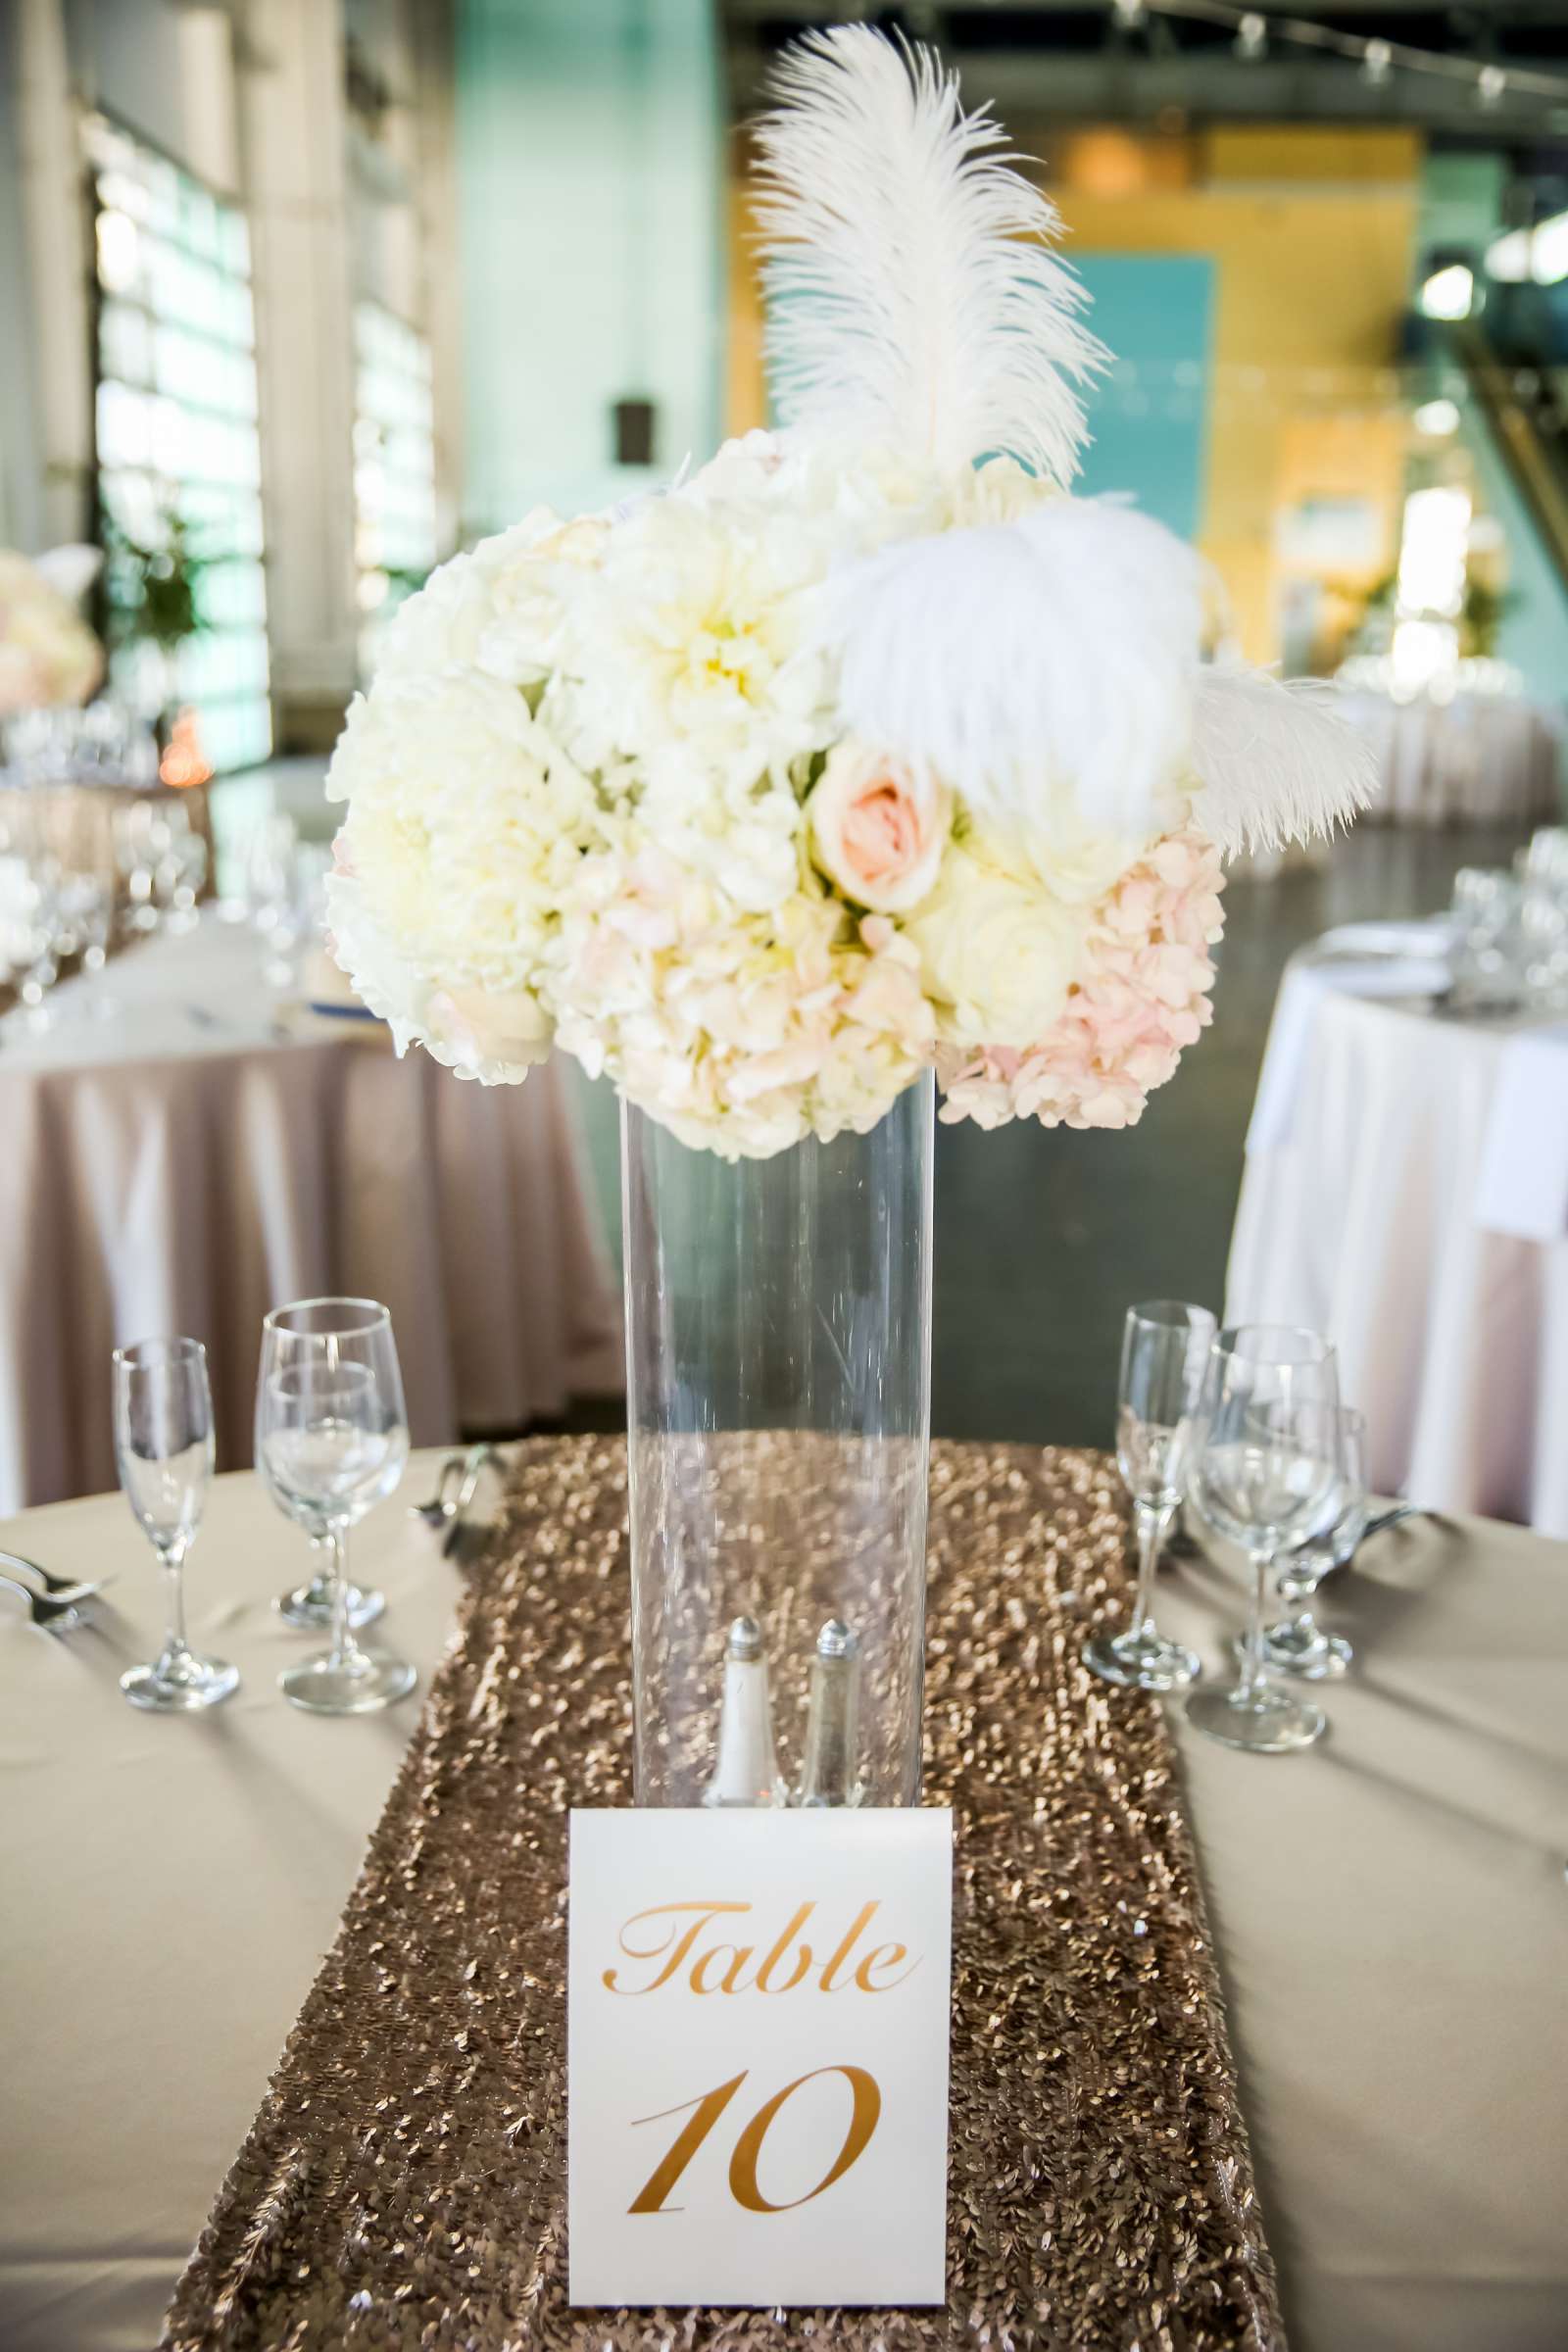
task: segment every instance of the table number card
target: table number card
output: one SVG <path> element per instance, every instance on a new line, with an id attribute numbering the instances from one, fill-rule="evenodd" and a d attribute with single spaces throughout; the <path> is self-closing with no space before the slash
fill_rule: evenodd
<path id="1" fill-rule="evenodd" d="M 648 1811 L 574 1810 L 571 1819 L 568 2034 L 569 2295 L 574 2306 L 925 2306 L 944 2302 L 951 1926 L 952 1814 L 937 1809 Z"/>

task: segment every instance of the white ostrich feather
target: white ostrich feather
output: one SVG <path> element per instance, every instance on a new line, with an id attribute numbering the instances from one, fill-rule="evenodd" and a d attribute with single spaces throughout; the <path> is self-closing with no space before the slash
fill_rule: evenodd
<path id="1" fill-rule="evenodd" d="M 987 454 L 1005 453 L 1060 484 L 1073 477 L 1087 427 L 1074 390 L 1107 356 L 1078 318 L 1087 299 L 1076 277 L 1045 248 L 1061 233 L 1056 210 L 1015 168 L 987 110 L 964 114 L 956 81 L 930 49 L 896 44 L 863 24 L 813 31 L 786 50 L 773 77 L 780 108 L 759 123 L 762 191 L 758 207 L 768 308 L 766 353 L 776 404 L 785 421 L 811 433 L 858 434 L 956 471 Z"/>
<path id="2" fill-rule="evenodd" d="M 1225 856 L 1247 849 L 1269 849 L 1330 833 L 1371 803 L 1377 782 L 1376 760 L 1370 749 L 1330 707 L 1335 690 L 1316 680 L 1283 682 L 1262 670 L 1225 662 L 1200 671 L 1195 694 L 1192 761 L 1201 787 L 1195 800 L 1195 818 Z"/>
<path id="3" fill-rule="evenodd" d="M 826 636 L 840 658 L 840 712 L 853 731 L 951 784 L 977 816 L 1050 828 L 1070 809 L 1095 829 L 1140 836 L 1153 820 L 1157 796 L 1186 766 L 1200 625 L 1200 565 L 1193 552 L 1163 526 L 1122 505 L 1058 498 L 1007 525 L 963 529 L 896 544 L 841 574 L 832 591 Z"/>

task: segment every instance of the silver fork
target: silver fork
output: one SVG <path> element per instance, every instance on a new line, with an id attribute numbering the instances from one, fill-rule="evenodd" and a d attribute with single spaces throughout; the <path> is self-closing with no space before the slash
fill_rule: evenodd
<path id="1" fill-rule="evenodd" d="M 410 1506 L 410 1515 L 421 1518 L 428 1527 L 446 1530 L 442 1545 L 443 1556 L 450 1557 L 464 1531 L 465 1519 L 487 1462 L 500 1458 L 489 1445 L 480 1441 L 462 1453 L 453 1452 L 442 1464 L 435 1494 L 425 1503 Z"/>
<path id="2" fill-rule="evenodd" d="M 1402 1502 L 1389 1508 L 1371 1518 L 1362 1532 L 1359 1542 L 1363 1543 L 1372 1537 L 1411 1518 L 1434 1516 L 1427 1508 L 1409 1502 Z"/>
<path id="3" fill-rule="evenodd" d="M 0 1565 L 24 1572 L 37 1580 L 46 1594 L 81 1596 L 86 1590 L 97 1591 L 98 1587 L 84 1588 L 77 1581 L 56 1576 L 28 1557 L 0 1548 Z"/>
<path id="4" fill-rule="evenodd" d="M 75 1599 L 89 1597 L 95 1587 L 78 1588 L 74 1598 L 52 1597 L 39 1593 L 22 1580 L 0 1572 L 0 1586 L 19 1593 L 25 1601 L 29 1618 L 34 1625 L 58 1632 L 69 1631 L 81 1621 Z"/>

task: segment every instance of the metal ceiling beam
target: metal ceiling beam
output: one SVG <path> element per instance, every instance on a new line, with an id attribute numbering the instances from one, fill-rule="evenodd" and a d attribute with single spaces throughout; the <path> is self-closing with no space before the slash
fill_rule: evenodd
<path id="1" fill-rule="evenodd" d="M 1568 135 L 1568 108 L 1506 91 L 1497 104 L 1484 108 L 1464 85 L 1437 76 L 1404 72 L 1374 87 L 1349 64 L 1273 52 L 1259 61 L 1243 61 L 1228 55 L 1144 57 L 1122 52 L 965 50 L 960 40 L 947 44 L 947 62 L 960 73 L 967 106 L 990 100 L 1002 121 L 1035 118 L 1149 121 L 1175 107 L 1194 120 L 1337 121 L 1356 124 L 1391 124 L 1513 141 Z M 737 105 L 748 111 L 761 100 L 770 51 L 742 39 L 731 45 L 730 72 Z"/>
<path id="2" fill-rule="evenodd" d="M 1557 30 L 1568 28 L 1568 7 L 1563 0 L 1485 0 L 1485 6 L 1445 8 L 1442 0 L 1259 0 L 1259 14 L 1297 16 L 1331 24 L 1345 19 L 1412 16 L 1483 19 L 1492 32 L 1539 25 Z M 827 24 L 859 14 L 874 16 L 879 12 L 871 0 L 859 11 L 848 0 L 837 9 L 821 0 L 722 0 L 721 17 L 738 24 L 797 22 Z M 1109 0 L 930 0 L 935 14 L 945 19 L 1090 13 L 1099 8 L 1110 23 Z M 1470 54 L 1471 40 L 1456 36 L 1448 46 L 1453 52 Z"/>

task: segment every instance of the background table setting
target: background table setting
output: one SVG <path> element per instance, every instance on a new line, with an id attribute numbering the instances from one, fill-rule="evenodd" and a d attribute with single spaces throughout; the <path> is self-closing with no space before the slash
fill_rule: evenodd
<path id="1" fill-rule="evenodd" d="M 1425 694 L 1400 701 L 1386 693 L 1345 687 L 1338 705 L 1375 753 L 1379 786 L 1366 817 L 1372 822 L 1436 827 L 1465 823 L 1533 825 L 1553 819 L 1560 808 L 1564 729 L 1560 713 L 1519 695 L 1464 691 L 1441 701 Z"/>
<path id="2" fill-rule="evenodd" d="M 547 1063 L 523 1090 L 456 1086 L 424 1055 L 397 1060 L 386 1029 L 338 1004 L 313 1011 L 297 966 L 279 958 L 276 934 L 207 910 L 187 929 L 162 929 L 92 973 L 54 988 L 42 1028 L 19 1010 L 0 1026 L 0 1121 L 6 1134 L 0 1252 L 0 1502 L 9 1507 L 103 1488 L 114 1476 L 105 1416 L 76 1405 L 100 1395 L 108 1347 L 151 1331 L 187 1330 L 208 1342 L 222 1460 L 248 1461 L 255 1332 L 262 1313 L 282 1298 L 345 1290 L 383 1297 L 422 1343 L 406 1367 L 415 1443 L 447 1443 L 465 1429 L 514 1430 L 562 1411 L 571 1396 L 614 1395 L 623 1382 L 617 1303 L 584 1167 L 573 1101 L 561 1068 Z"/>
<path id="3" fill-rule="evenodd" d="M 4 1966 L 15 2018 L 69 2012 L 72 2034 L 13 2034 L 10 2187 L 0 2228 L 0 2325 L 15 2352 L 145 2347 L 216 2195 L 166 2339 L 179 2345 L 356 2340 L 354 2315 L 466 2311 L 476 2342 L 578 2340 L 559 2288 L 560 1847 L 566 1801 L 625 1801 L 627 1683 L 624 1646 L 625 1454 L 619 1440 L 529 1440 L 476 1505 L 495 1527 L 465 1569 L 440 1541 L 443 1456 L 376 1450 L 344 1440 L 346 1362 L 397 1361 L 317 1334 L 319 1306 L 274 1317 L 259 1382 L 266 1471 L 206 1480 L 176 1342 L 122 1353 L 118 1433 L 125 1493 L 33 1510 L 0 1527 L 19 1583 L 89 1584 L 73 1623 L 33 1624 L 13 1585 L 0 1597 L 0 1675 L 13 1791 Z M 1150 1447 L 1151 1363 L 1206 1359 L 1212 1322 L 1188 1307 L 1179 1347 L 1169 1306 L 1130 1317 L 1117 1468 L 1096 1453 L 938 1444 L 933 1450 L 927 1798 L 961 1806 L 951 2278 L 977 2314 L 1033 2279 L 1060 2326 L 1130 2327 L 1158 2280 L 1221 2341 L 1282 2342 L 1274 2293 L 1298 2349 L 1553 2343 L 1568 2282 L 1561 2232 L 1563 2017 L 1554 1990 L 1562 1940 L 1568 1551 L 1479 1520 L 1415 1518 L 1367 1536 L 1323 1604 L 1355 1664 L 1331 1685 L 1332 1731 L 1290 1764 L 1260 1763 L 1087 1670 L 1128 1623 L 1190 1652 L 1222 1708 L 1245 1586 L 1221 1542 L 1168 1562 L 1135 1600 L 1121 1480 L 1159 1505 L 1176 1457 Z M 319 1511 L 356 1528 L 355 1578 L 387 1603 L 368 1640 L 429 1687 L 423 1711 L 378 1683 L 356 1721 L 331 1720 L 300 1687 L 315 1647 L 276 1609 Z M 165 1705 L 142 1685 L 160 1608 L 146 1536 L 185 1575 L 192 1667 Z M 875 2316 L 882 2340 L 952 2341 L 938 2318 Z M 1005 2082 L 1016 2171 L 999 2173 L 995 2099 Z M 332 1332 L 370 1329 L 378 1310 L 326 1301 Z M 642 2341 L 644 2322 L 605 2318 L 595 2339 Z M 1017 2222 L 1054 2212 L 1042 2261 Z M 302 1457 L 292 1440 L 303 1393 L 318 1439 Z"/>
<path id="4" fill-rule="evenodd" d="M 1568 1536 L 1568 1468 L 1558 1437 L 1568 1405 L 1568 1002 L 1563 993 L 1563 836 L 1539 834 L 1517 876 L 1462 870 L 1450 912 L 1424 922 L 1349 924 L 1326 935 L 1286 969 L 1254 1103 L 1227 1280 L 1227 1318 L 1309 1323 L 1334 1338 L 1348 1384 L 1369 1414 L 1372 1485 L 1446 1509 L 1481 1511 Z"/>

